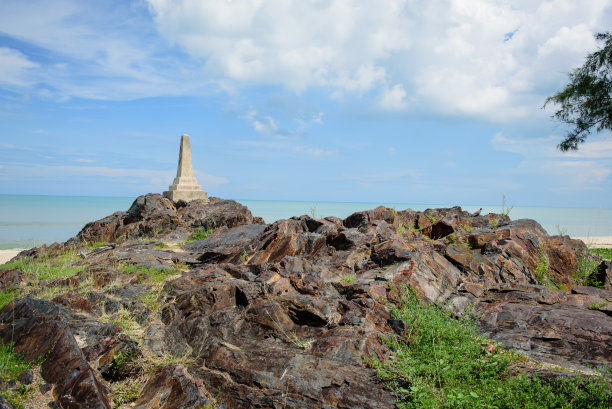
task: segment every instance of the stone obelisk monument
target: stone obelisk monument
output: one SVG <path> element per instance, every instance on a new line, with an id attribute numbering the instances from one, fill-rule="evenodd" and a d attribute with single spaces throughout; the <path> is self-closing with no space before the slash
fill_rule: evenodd
<path id="1" fill-rule="evenodd" d="M 169 191 L 164 191 L 163 196 L 174 201 L 183 200 L 187 201 L 198 200 L 202 200 L 208 203 L 208 193 L 202 190 L 201 186 L 197 184 L 197 181 L 193 174 L 190 143 L 190 136 L 184 133 L 181 137 L 181 141 L 178 165 L 177 174 L 173 182 L 169 187 Z"/>

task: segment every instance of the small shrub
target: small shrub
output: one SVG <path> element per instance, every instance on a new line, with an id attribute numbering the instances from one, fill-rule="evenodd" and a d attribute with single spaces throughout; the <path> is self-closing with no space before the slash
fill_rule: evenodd
<path id="1" fill-rule="evenodd" d="M 555 290 L 558 288 L 551 276 L 549 269 L 550 265 L 550 261 L 544 250 L 542 246 L 539 248 L 538 261 L 536 267 L 534 271 L 534 275 L 536 279 L 538 284 L 543 285 Z"/>
<path id="2" fill-rule="evenodd" d="M 356 275 L 354 274 L 348 274 L 344 276 L 343 276 L 341 280 L 342 282 L 347 283 L 352 283 L 356 281 Z"/>
<path id="3" fill-rule="evenodd" d="M 598 260 L 591 259 L 586 257 L 579 259 L 576 271 L 571 275 L 572 279 L 576 284 L 584 286 L 602 287 L 603 283 L 599 282 L 595 277 L 597 272 L 597 269 L 600 263 Z"/>
<path id="4" fill-rule="evenodd" d="M 563 227 L 559 227 L 561 226 L 557 224 L 555 227 L 556 227 L 557 234 L 560 236 L 565 236 L 567 233 L 567 228 Z"/>
<path id="5" fill-rule="evenodd" d="M 432 211 L 431 209 L 427 209 L 424 213 L 424 214 L 433 225 L 435 223 L 440 220 L 434 216 Z"/>
<path id="6" fill-rule="evenodd" d="M 610 302 L 606 300 L 603 300 L 599 302 L 595 302 L 588 306 L 588 309 L 593 310 L 598 310 L 607 306 L 610 305 Z"/>
<path id="7" fill-rule="evenodd" d="M 247 264 L 248 259 L 249 255 L 245 248 L 243 251 L 243 252 L 240 257 L 240 263 L 244 265 L 245 264 Z"/>
<path id="8" fill-rule="evenodd" d="M 187 242 L 191 242 L 199 240 L 206 239 L 213 231 L 213 229 L 208 229 L 206 230 L 201 226 L 195 230 L 187 240 Z"/>
<path id="9" fill-rule="evenodd" d="M 445 240 L 447 244 L 456 244 L 458 243 L 458 239 L 456 233 L 451 233 L 453 234 L 448 235 Z"/>

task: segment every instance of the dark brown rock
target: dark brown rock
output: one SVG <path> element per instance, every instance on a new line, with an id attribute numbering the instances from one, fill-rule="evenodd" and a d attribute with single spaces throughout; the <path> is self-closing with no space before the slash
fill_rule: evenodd
<path id="1" fill-rule="evenodd" d="M 191 376 L 187 374 L 182 366 L 178 365 L 171 365 L 161 369 L 146 383 L 139 398 L 134 404 L 134 408 L 139 409 L 147 409 L 151 408 L 166 409 L 182 408 L 187 409 L 194 409 L 203 407 L 214 402 L 214 398 L 204 390 L 198 387 L 197 383 Z"/>
<path id="2" fill-rule="evenodd" d="M 141 237 L 164 237 L 184 239 L 195 229 L 200 227 L 204 229 L 214 229 L 224 226 L 229 228 L 241 225 L 255 223 L 264 223 L 260 218 L 254 218 L 247 208 L 234 201 L 211 197 L 209 203 L 204 204 L 198 201 L 176 203 L 158 194 L 149 194 L 137 198 L 127 212 L 119 212 L 97 221 L 89 223 L 76 235 L 76 240 L 82 242 L 113 242 L 120 238 L 125 239 L 131 239 Z"/>

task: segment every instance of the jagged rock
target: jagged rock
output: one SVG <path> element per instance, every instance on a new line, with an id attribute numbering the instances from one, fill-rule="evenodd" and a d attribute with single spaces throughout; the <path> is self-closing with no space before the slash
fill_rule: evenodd
<path id="1" fill-rule="evenodd" d="M 184 368 L 179 365 L 171 365 L 161 369 L 148 381 L 144 387 L 140 397 L 134 404 L 134 408 L 139 409 L 147 409 L 151 408 L 166 409 L 182 408 L 187 409 L 191 409 L 202 408 L 209 404 L 214 403 L 214 398 L 204 390 L 202 391 L 192 377 L 185 373 Z"/>
<path id="2" fill-rule="evenodd" d="M 44 358 L 41 368 L 41 374 L 44 380 L 54 385 L 54 395 L 61 406 L 67 408 L 98 408 L 111 409 L 107 388 L 98 379 L 78 345 L 71 329 L 64 321 L 71 319 L 71 314 L 55 304 L 45 301 L 26 298 L 16 303 L 12 303 L 6 306 L 0 319 L 2 326 L 0 330 L 0 337 L 6 342 L 15 341 L 15 350 L 29 360 Z"/>
<path id="3" fill-rule="evenodd" d="M 572 278 L 581 258 L 591 258 L 584 243 L 566 237 L 550 236 L 533 220 L 511 221 L 506 215 L 473 215 L 458 208 L 397 211 L 383 207 L 356 213 L 344 219 L 302 216 L 263 225 L 238 203 L 211 198 L 211 204 L 172 202 L 156 194 L 139 197 L 127 212 L 120 212 L 86 226 L 75 240 L 29 251 L 23 257 L 49 257 L 84 241 L 114 240 L 128 237 L 98 251 L 81 252 L 85 271 L 67 279 L 51 280 L 43 284 L 61 287 L 66 293 L 49 302 L 26 298 L 9 304 L 2 312 L 0 334 L 6 340 L 14 310 L 19 347 L 30 357 L 48 351 L 63 368 L 46 363 L 44 374 L 54 385 L 58 403 L 64 407 L 76 404 L 76 394 L 105 405 L 106 383 L 132 376 L 143 376 L 138 363 L 141 356 L 185 356 L 186 365 L 168 365 L 149 378 L 135 406 L 139 408 L 199 407 L 212 403 L 220 386 L 220 408 L 274 407 L 279 408 L 395 408 L 395 397 L 378 382 L 373 369 L 365 367 L 363 358 L 375 353 L 381 358 L 390 354 L 380 339 L 395 334 L 410 342 L 406 329 L 411 324 L 392 319 L 389 306 L 398 301 L 403 286 L 409 286 L 429 301 L 448 306 L 458 315 L 474 310 L 482 331 L 509 348 L 515 348 L 535 359 L 581 369 L 589 365 L 612 366 L 612 291 L 575 285 Z M 198 226 L 217 229 L 207 238 L 172 249 L 159 248 L 160 241 L 129 240 L 146 235 L 161 238 L 183 237 Z M 141 326 L 141 341 L 138 345 L 114 324 L 99 324 L 101 315 L 127 311 Z M 176 267 L 178 263 L 191 269 L 168 277 L 163 285 L 154 282 L 149 270 Z M 80 363 L 77 380 L 82 387 L 67 388 L 66 371 L 74 362 Z M 610 290 L 610 263 L 601 262 L 594 273 Z M 546 260 L 551 289 L 539 284 L 535 271 Z M 90 284 L 86 296 L 70 289 L 86 281 Z M 120 368 L 121 355 L 135 357 L 133 366 Z M 122 265 L 136 266 L 134 273 L 124 273 Z M 143 297 L 157 297 L 145 304 Z"/>
<path id="4" fill-rule="evenodd" d="M 4 291 L 8 288 L 14 288 L 19 286 L 22 281 L 24 277 L 24 273 L 19 269 L 0 269 L 0 291 Z"/>
<path id="5" fill-rule="evenodd" d="M 247 250 L 257 237 L 265 230 L 266 226 L 257 224 L 251 224 L 230 228 L 224 227 L 218 230 L 213 234 L 205 239 L 192 242 L 182 246 L 190 252 L 201 254 L 197 259 L 202 262 L 231 262 L 236 263 L 240 262 L 240 258 Z"/>
<path id="6" fill-rule="evenodd" d="M 165 237 L 183 239 L 187 237 L 191 231 L 199 227 L 206 229 L 213 229 L 225 226 L 229 228 L 245 224 L 263 223 L 262 219 L 253 217 L 249 210 L 235 201 L 210 198 L 209 204 L 198 201 L 186 202 L 174 202 L 158 194 L 149 194 L 144 196 L 139 196 L 128 210 L 124 212 L 117 212 L 105 218 L 87 224 L 70 243 L 85 242 L 113 242 L 120 238 L 125 239 L 131 239 L 141 237 Z"/>

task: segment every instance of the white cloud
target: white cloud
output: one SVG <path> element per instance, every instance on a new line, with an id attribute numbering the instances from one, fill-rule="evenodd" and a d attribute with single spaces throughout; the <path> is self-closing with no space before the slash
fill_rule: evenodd
<path id="1" fill-rule="evenodd" d="M 255 131 L 259 133 L 268 134 L 268 135 L 273 134 L 278 130 L 278 126 L 276 122 L 272 117 L 260 115 L 257 110 L 251 109 L 246 115 L 245 117 L 249 122 Z"/>
<path id="2" fill-rule="evenodd" d="M 582 63 L 586 54 L 594 49 L 593 33 L 608 29 L 612 6 L 609 0 L 578 2 L 571 0 L 445 0 L 430 2 L 411 0 L 360 1 L 344 0 L 287 2 L 282 0 L 227 1 L 159 0 L 108 3 L 61 0 L 55 2 L 6 0 L 0 3 L 0 31 L 6 35 L 49 51 L 48 58 L 40 61 L 29 55 L 9 55 L 13 65 L 0 64 L 0 70 L 15 70 L 1 76 L 6 81 L 31 84 L 34 78 L 23 73 L 36 72 L 36 81 L 48 87 L 37 92 L 58 99 L 74 96 L 93 99 L 120 99 L 174 95 L 200 95 L 213 89 L 234 94 L 247 87 L 269 84 L 299 93 L 317 86 L 333 97 L 364 100 L 390 110 L 426 110 L 438 113 L 475 116 L 497 121 L 508 121 L 545 114 L 540 108 L 545 97 L 559 88 L 567 80 L 566 73 Z M 251 124 L 261 132 L 280 126 L 269 119 L 257 117 Z"/>
<path id="3" fill-rule="evenodd" d="M 73 161 L 79 163 L 94 163 L 95 161 L 91 159 L 82 158 L 78 158 L 73 160 Z"/>
<path id="4" fill-rule="evenodd" d="M 31 76 L 31 69 L 38 67 L 38 64 L 31 61 L 19 51 L 5 47 L 0 47 L 0 85 L 19 86 L 26 86 L 34 84 L 35 82 Z"/>
<path id="5" fill-rule="evenodd" d="M 379 104 L 382 108 L 390 110 L 401 110 L 406 108 L 406 92 L 402 84 L 395 84 L 392 88 L 384 90 L 379 102 Z"/>

